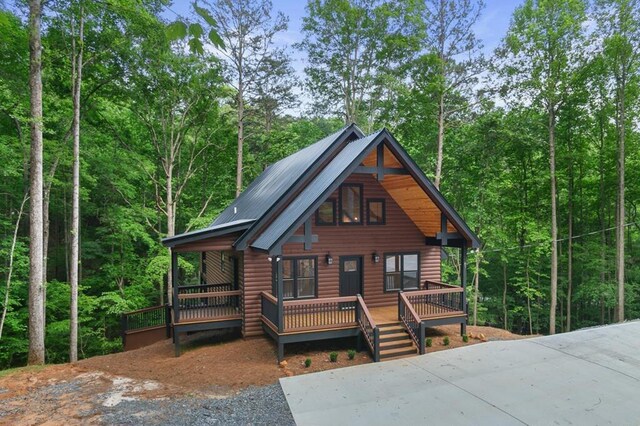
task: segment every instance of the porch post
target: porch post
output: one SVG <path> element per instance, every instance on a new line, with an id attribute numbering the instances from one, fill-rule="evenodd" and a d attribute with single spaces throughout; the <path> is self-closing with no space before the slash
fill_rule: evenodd
<path id="1" fill-rule="evenodd" d="M 466 314 L 468 314 L 468 309 L 466 293 L 467 271 L 467 252 L 466 241 L 460 249 L 460 270 L 461 286 L 463 289 L 461 302 L 463 310 L 465 316 L 461 325 L 461 335 L 466 334 L 466 325 L 467 319 Z"/>
<path id="2" fill-rule="evenodd" d="M 274 257 L 276 265 L 276 284 L 278 308 L 278 332 L 281 333 L 284 331 L 284 324 L 283 291 L 283 267 L 282 256 L 278 255 Z"/>
<path id="3" fill-rule="evenodd" d="M 171 269 L 173 289 L 173 299 L 174 323 L 177 323 L 179 320 L 179 312 L 178 289 L 179 284 L 178 281 L 179 272 L 178 267 L 178 253 L 173 249 L 171 249 Z"/>

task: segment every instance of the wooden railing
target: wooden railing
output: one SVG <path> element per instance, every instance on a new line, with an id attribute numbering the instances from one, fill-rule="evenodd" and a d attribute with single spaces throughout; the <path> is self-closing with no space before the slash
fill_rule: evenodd
<path id="1" fill-rule="evenodd" d="M 420 318 L 424 318 L 435 317 L 454 314 L 464 314 L 464 288 L 452 286 L 445 288 L 415 291 L 405 293 L 407 298 Z"/>
<path id="2" fill-rule="evenodd" d="M 400 320 L 410 336 L 418 348 L 420 354 L 425 354 L 425 325 L 418 314 L 414 309 L 411 303 L 404 292 L 400 292 L 398 295 L 398 307 Z"/>
<path id="3" fill-rule="evenodd" d="M 356 308 L 357 300 L 356 296 L 351 296 L 347 297 L 342 297 L 300 300 L 289 300 L 284 302 L 283 307 L 284 332 L 298 331 L 315 330 L 330 328 L 337 328 L 347 326 L 356 326 Z"/>
<path id="4" fill-rule="evenodd" d="M 379 339 L 380 341 L 379 329 L 375 323 L 363 299 L 360 295 L 357 295 L 356 314 L 356 319 L 366 342 L 376 363 L 380 360 L 380 348 Z"/>
<path id="5" fill-rule="evenodd" d="M 165 304 L 129 312 L 123 313 L 121 317 L 121 329 L 123 333 L 137 330 L 160 327 L 167 327 L 167 333 L 170 334 L 170 307 Z"/>
<path id="6" fill-rule="evenodd" d="M 277 299 L 267 292 L 261 292 L 261 309 L 262 315 L 274 325 L 278 329 L 279 325 L 278 304 Z"/>
<path id="7" fill-rule="evenodd" d="M 424 290 L 434 290 L 438 289 L 455 288 L 459 288 L 461 287 L 450 284 L 438 281 L 430 280 L 425 280 L 424 283 Z"/>
<path id="8" fill-rule="evenodd" d="M 174 291 L 174 323 L 197 321 L 223 319 L 241 316 L 240 310 L 242 290 L 226 290 L 232 286 L 228 284 L 209 284 L 189 286 L 177 286 Z"/>

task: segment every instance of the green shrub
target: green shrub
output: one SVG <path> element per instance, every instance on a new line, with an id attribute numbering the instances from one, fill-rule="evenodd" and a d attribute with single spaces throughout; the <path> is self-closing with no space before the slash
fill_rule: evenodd
<path id="1" fill-rule="evenodd" d="M 353 360 L 355 358 L 356 352 L 355 350 L 351 349 L 347 351 L 348 358 L 349 360 Z"/>
<path id="2" fill-rule="evenodd" d="M 443 344 L 444 346 L 448 346 L 450 343 L 449 337 L 447 336 L 446 335 L 443 339 Z"/>
<path id="3" fill-rule="evenodd" d="M 462 337 L 463 342 L 467 343 L 469 340 L 469 338 L 467 334 L 463 334 Z"/>
<path id="4" fill-rule="evenodd" d="M 311 366 L 312 362 L 311 358 L 306 358 L 304 364 L 306 368 L 309 368 Z"/>
<path id="5" fill-rule="evenodd" d="M 432 347 L 432 338 L 427 338 L 426 341 L 426 347 Z"/>
<path id="6" fill-rule="evenodd" d="M 329 354 L 330 362 L 337 362 L 338 354 L 337 352 L 332 352 Z"/>

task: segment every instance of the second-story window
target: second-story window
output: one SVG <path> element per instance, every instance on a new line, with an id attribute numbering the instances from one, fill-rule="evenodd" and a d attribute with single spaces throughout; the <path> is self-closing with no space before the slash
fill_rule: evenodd
<path id="1" fill-rule="evenodd" d="M 358 184 L 345 184 L 340 187 L 340 224 L 362 224 L 362 186 Z"/>
<path id="2" fill-rule="evenodd" d="M 336 199 L 328 199 L 321 204 L 316 214 L 316 225 L 336 225 Z"/>

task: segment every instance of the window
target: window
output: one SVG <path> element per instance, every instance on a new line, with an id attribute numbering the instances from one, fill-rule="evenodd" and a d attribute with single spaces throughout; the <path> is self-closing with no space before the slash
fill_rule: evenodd
<path id="1" fill-rule="evenodd" d="M 419 257 L 418 253 L 408 253 L 406 254 L 385 254 L 384 275 L 385 291 L 393 291 L 417 289 L 419 282 Z"/>
<path id="2" fill-rule="evenodd" d="M 385 203 L 385 199 L 367 199 L 367 224 L 372 225 L 384 225 L 386 221 Z"/>
<path id="3" fill-rule="evenodd" d="M 362 224 L 362 219 L 361 215 L 362 209 L 362 186 L 358 184 L 345 184 L 340 187 L 340 224 Z"/>
<path id="4" fill-rule="evenodd" d="M 311 298 L 316 296 L 316 284 L 317 282 L 316 267 L 317 258 L 284 258 L 281 260 L 283 269 L 283 293 L 284 299 Z M 277 273 L 275 277 L 277 281 Z M 274 287 L 274 294 L 276 292 Z"/>
<path id="5" fill-rule="evenodd" d="M 316 225 L 336 225 L 336 199 L 329 199 L 322 203 L 318 210 L 316 214 Z"/>

